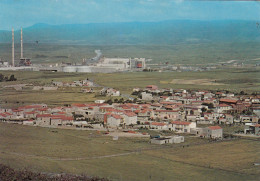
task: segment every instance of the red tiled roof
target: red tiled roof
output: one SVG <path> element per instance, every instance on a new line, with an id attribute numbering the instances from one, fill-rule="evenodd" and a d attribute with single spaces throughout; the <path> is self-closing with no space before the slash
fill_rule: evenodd
<path id="1" fill-rule="evenodd" d="M 145 87 L 148 89 L 150 89 L 155 90 L 159 88 L 155 85 L 149 85 Z"/>
<path id="2" fill-rule="evenodd" d="M 122 117 L 121 116 L 116 114 L 114 114 L 110 115 L 116 119 L 122 119 Z"/>
<path id="3" fill-rule="evenodd" d="M 72 106 L 75 107 L 86 107 L 86 105 L 85 104 L 77 103 L 73 103 Z"/>
<path id="4" fill-rule="evenodd" d="M 163 123 L 157 122 L 152 122 L 151 125 L 160 126 L 165 126 L 167 124 Z"/>
<path id="5" fill-rule="evenodd" d="M 49 109 L 47 108 L 43 108 L 39 109 L 36 110 L 40 111 L 47 111 Z"/>
<path id="6" fill-rule="evenodd" d="M 111 115 L 111 113 L 108 113 L 104 114 L 104 123 L 107 123 L 107 119 L 108 115 Z"/>
<path id="7" fill-rule="evenodd" d="M 40 118 L 47 117 L 52 117 L 52 115 L 50 114 L 38 114 L 36 115 L 37 119 L 39 116 Z"/>
<path id="8" fill-rule="evenodd" d="M 237 103 L 237 100 L 229 99 L 221 99 L 218 101 L 222 102 L 231 103 Z"/>
<path id="9" fill-rule="evenodd" d="M 50 118 L 55 119 L 60 119 L 64 121 L 67 120 L 72 120 L 70 121 L 74 120 L 73 117 L 69 116 L 61 115 L 54 115 Z"/>
<path id="10" fill-rule="evenodd" d="M 154 110 L 154 112 L 179 112 L 176 110 Z"/>
<path id="11" fill-rule="evenodd" d="M 219 107 L 230 107 L 230 105 L 224 104 L 219 104 L 218 108 Z"/>
<path id="12" fill-rule="evenodd" d="M 129 117 L 133 117 L 137 115 L 133 112 L 125 112 L 124 114 Z"/>
<path id="13" fill-rule="evenodd" d="M 37 112 L 25 112 L 25 114 L 35 114 Z"/>
<path id="14" fill-rule="evenodd" d="M 177 103 L 166 101 L 162 102 L 160 102 L 161 104 L 172 105 L 176 104 Z"/>
<path id="15" fill-rule="evenodd" d="M 66 112 L 59 112 L 56 114 L 66 114 Z"/>
<path id="16" fill-rule="evenodd" d="M 212 126 L 208 127 L 209 129 L 214 130 L 223 129 L 219 126 Z"/>
<path id="17" fill-rule="evenodd" d="M 256 125 L 253 126 L 255 127 L 260 127 L 260 124 L 256 124 Z"/>
<path id="18" fill-rule="evenodd" d="M 0 113 L 0 116 L 5 117 L 7 117 L 7 115 L 3 113 Z"/>

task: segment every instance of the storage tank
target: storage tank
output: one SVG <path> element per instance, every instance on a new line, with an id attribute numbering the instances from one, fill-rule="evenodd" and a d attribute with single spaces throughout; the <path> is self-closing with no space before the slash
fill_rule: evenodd
<path id="1" fill-rule="evenodd" d="M 62 68 L 62 71 L 65 72 L 76 72 L 77 71 L 77 67 L 75 66 L 66 66 Z"/>

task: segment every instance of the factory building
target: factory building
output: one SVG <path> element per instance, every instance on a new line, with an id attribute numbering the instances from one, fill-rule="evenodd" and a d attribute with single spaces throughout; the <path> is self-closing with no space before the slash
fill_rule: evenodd
<path id="1" fill-rule="evenodd" d="M 124 70 L 131 69 L 131 58 L 102 58 L 98 64 L 97 63 L 97 67 L 106 67 L 113 68 L 117 70 Z"/>

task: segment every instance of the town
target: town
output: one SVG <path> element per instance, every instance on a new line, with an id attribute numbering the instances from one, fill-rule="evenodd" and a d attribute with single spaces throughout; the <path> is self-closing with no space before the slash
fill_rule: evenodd
<path id="1" fill-rule="evenodd" d="M 49 107 L 45 104 L 33 104 L 11 109 L 0 108 L 0 120 L 4 122 L 35 126 L 39 126 L 53 128 L 62 128 L 95 130 L 104 131 L 104 134 L 114 136 L 116 140 L 119 136 L 129 135 L 143 137 L 149 136 L 148 133 L 143 133 L 137 131 L 141 130 L 145 130 L 168 131 L 172 132 L 172 137 L 157 136 L 151 137 L 151 143 L 160 144 L 170 143 L 174 142 L 178 143 L 184 141 L 184 137 L 174 134 L 188 134 L 210 139 L 224 139 L 222 126 L 244 125 L 244 130 L 234 133 L 234 135 L 260 137 L 260 124 L 259 120 L 260 112 L 260 98 L 258 94 L 248 95 L 241 91 L 238 95 L 228 91 L 210 91 L 196 90 L 190 91 L 182 89 L 161 89 L 154 85 L 148 85 L 145 89 L 134 88 L 131 95 L 126 98 L 117 99 L 121 94 L 119 90 L 105 87 L 95 93 L 100 95 L 112 98 L 107 100 L 96 100 L 92 103 L 77 103 L 56 107 Z M 57 90 L 58 87 L 68 86 L 77 87 L 75 86 L 84 87 L 82 92 L 89 93 L 94 93 L 93 88 L 98 85 L 88 79 L 80 81 L 75 81 L 71 83 L 56 82 L 52 82 L 53 87 L 45 88 L 45 90 Z M 174 139 L 179 141 L 168 141 Z M 34 87 L 33 90 L 41 87 Z"/>

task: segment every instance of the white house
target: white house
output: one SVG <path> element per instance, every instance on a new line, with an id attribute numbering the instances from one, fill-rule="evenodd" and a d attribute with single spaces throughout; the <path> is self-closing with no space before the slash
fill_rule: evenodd
<path id="1" fill-rule="evenodd" d="M 142 92 L 141 95 L 141 99 L 144 100 L 153 100 L 153 97 L 151 93 Z"/>
<path id="2" fill-rule="evenodd" d="M 150 128 L 153 129 L 164 130 L 168 130 L 168 127 L 166 123 L 158 122 L 153 122 L 150 124 Z"/>
<path id="3" fill-rule="evenodd" d="M 172 121 L 168 126 L 169 130 L 175 131 L 178 132 L 190 133 L 191 128 L 196 128 L 196 123 L 194 122 L 178 121 Z"/>
<path id="4" fill-rule="evenodd" d="M 137 124 L 137 115 L 133 112 L 125 112 L 123 115 L 124 120 L 124 124 L 127 125 L 133 125 Z"/>
<path id="5" fill-rule="evenodd" d="M 106 123 L 108 127 L 111 127 L 116 128 L 122 125 L 123 125 L 123 119 L 120 115 L 114 114 L 110 114 L 108 115 L 107 116 Z"/>
<path id="6" fill-rule="evenodd" d="M 219 104 L 216 108 L 218 113 L 225 113 L 233 108 L 232 107 L 232 106 L 225 104 Z"/>

